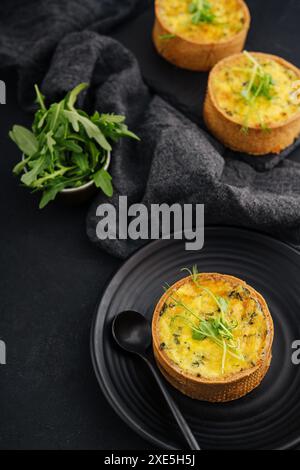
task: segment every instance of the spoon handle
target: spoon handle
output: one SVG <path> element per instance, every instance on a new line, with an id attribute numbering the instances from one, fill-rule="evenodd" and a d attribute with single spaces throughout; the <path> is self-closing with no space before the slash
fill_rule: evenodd
<path id="1" fill-rule="evenodd" d="M 171 396 L 161 375 L 153 365 L 149 359 L 144 357 L 155 378 L 164 397 L 177 423 L 189 446 L 193 450 L 201 450 L 196 440 L 194 435 L 184 417 L 178 407 L 172 396 Z"/>

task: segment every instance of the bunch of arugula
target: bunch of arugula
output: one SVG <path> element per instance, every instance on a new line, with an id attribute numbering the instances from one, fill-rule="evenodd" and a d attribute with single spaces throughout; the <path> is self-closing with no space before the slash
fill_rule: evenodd
<path id="1" fill-rule="evenodd" d="M 112 149 L 111 144 L 123 137 L 129 137 L 139 140 L 135 134 L 129 131 L 126 125 L 124 116 L 111 114 L 100 114 L 96 111 L 92 116 L 81 110 L 74 107 L 79 93 L 89 86 L 85 83 L 81 83 L 68 93 L 63 100 L 46 107 L 45 100 L 36 84 L 35 89 L 39 108 L 36 112 L 31 130 L 21 126 L 15 125 L 9 133 L 10 138 L 15 142 L 23 154 L 23 158 L 14 168 L 14 174 L 21 175 L 21 182 L 34 191 L 43 191 L 39 207 L 43 209 L 61 191 L 66 188 L 75 188 L 91 181 L 108 196 L 112 196 L 113 190 L 110 174 L 104 167 L 108 157 Z"/>
<path id="2" fill-rule="evenodd" d="M 192 1 L 189 6 L 189 11 L 192 15 L 192 24 L 209 23 L 213 23 L 215 19 L 215 15 L 212 10 L 212 6 L 208 0 L 192 0 Z"/>
<path id="3" fill-rule="evenodd" d="M 232 331 L 238 326 L 238 322 L 229 322 L 226 318 L 228 307 L 228 303 L 224 297 L 217 296 L 208 288 L 199 284 L 199 273 L 196 265 L 192 267 L 192 271 L 184 267 L 182 271 L 187 271 L 190 275 L 197 288 L 212 297 L 218 308 L 219 314 L 208 319 L 200 317 L 179 298 L 177 298 L 172 294 L 169 296 L 177 307 L 181 308 L 191 316 L 193 317 L 194 321 L 182 315 L 176 315 L 171 319 L 172 323 L 177 320 L 182 321 L 189 325 L 192 331 L 192 335 L 193 339 L 201 341 L 208 338 L 223 349 L 221 370 L 224 375 L 227 353 L 239 360 L 243 360 L 243 355 L 239 352 L 237 343 L 234 339 Z M 171 287 L 167 285 L 165 290 L 168 291 Z"/>
<path id="4" fill-rule="evenodd" d="M 241 95 L 246 102 L 249 106 L 249 108 L 244 122 L 243 131 L 248 132 L 248 122 L 249 116 L 253 108 L 258 97 L 264 97 L 266 100 L 271 101 L 273 97 L 274 80 L 270 74 L 266 72 L 259 62 L 248 52 L 244 50 L 244 55 L 248 58 L 252 65 L 250 72 L 250 77 L 248 82 L 246 83 L 241 92 Z M 263 122 L 260 127 L 267 129 L 267 125 L 266 127 Z"/>

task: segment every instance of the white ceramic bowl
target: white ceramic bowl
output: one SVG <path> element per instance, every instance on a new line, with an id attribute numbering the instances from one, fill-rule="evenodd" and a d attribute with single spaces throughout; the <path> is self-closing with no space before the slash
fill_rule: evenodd
<path id="1" fill-rule="evenodd" d="M 76 205 L 85 202 L 93 196 L 98 190 L 93 181 L 92 180 L 76 188 L 67 188 L 63 190 L 58 194 L 58 198 L 62 201 L 68 204 L 72 205 Z M 111 152 L 107 152 L 106 162 L 103 167 L 106 171 L 109 168 L 111 160 Z M 25 157 L 23 153 L 22 159 L 23 161 Z M 24 169 L 25 173 L 28 170 Z"/>

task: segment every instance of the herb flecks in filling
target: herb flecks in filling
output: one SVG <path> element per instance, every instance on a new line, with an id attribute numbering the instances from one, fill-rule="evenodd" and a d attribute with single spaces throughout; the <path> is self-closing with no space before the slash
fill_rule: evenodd
<path id="1" fill-rule="evenodd" d="M 260 306 L 247 289 L 223 279 L 218 280 L 202 277 L 195 266 L 192 271 L 188 271 L 191 277 L 177 289 L 172 290 L 168 285 L 166 289 L 169 293 L 166 303 L 167 307 L 159 320 L 160 340 L 165 343 L 164 353 L 178 366 L 193 375 L 211 378 L 233 374 L 255 366 L 262 353 L 267 332 L 266 320 Z"/>

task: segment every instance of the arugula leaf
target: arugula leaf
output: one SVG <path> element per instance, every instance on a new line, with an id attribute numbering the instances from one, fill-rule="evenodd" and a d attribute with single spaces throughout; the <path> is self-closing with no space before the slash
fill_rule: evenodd
<path id="1" fill-rule="evenodd" d="M 19 163 L 14 166 L 13 170 L 13 174 L 17 175 L 21 173 L 24 169 L 28 163 L 30 159 L 30 157 L 29 157 L 22 159 Z"/>
<path id="2" fill-rule="evenodd" d="M 100 155 L 99 156 L 100 152 L 99 149 L 97 147 L 94 142 L 90 141 L 88 146 L 90 155 L 91 165 L 92 169 L 95 169 Z"/>
<path id="3" fill-rule="evenodd" d="M 40 158 L 36 160 L 34 165 L 32 169 L 29 171 L 23 174 L 21 178 L 21 182 L 26 185 L 29 186 L 34 182 L 37 177 L 46 166 L 47 164 L 46 158 L 42 155 Z"/>
<path id="4" fill-rule="evenodd" d="M 58 193 L 62 191 L 64 188 L 64 184 L 62 183 L 58 183 L 57 184 L 53 184 L 53 185 L 48 187 L 43 193 L 42 197 L 39 204 L 39 208 L 41 209 L 45 207 L 50 201 L 54 200 Z"/>
<path id="5" fill-rule="evenodd" d="M 59 102 L 61 103 L 56 103 L 51 105 L 49 113 L 51 114 L 49 125 L 53 133 L 54 132 L 55 132 L 60 122 L 61 118 L 61 112 L 64 108 L 64 101 Z"/>
<path id="6" fill-rule="evenodd" d="M 62 140 L 64 140 L 67 138 L 71 138 L 71 136 L 68 132 L 68 128 L 69 124 L 67 120 L 65 119 L 66 120 L 62 121 L 61 122 L 58 126 L 55 132 L 55 138 L 60 145 L 64 145 L 63 144 Z"/>
<path id="7" fill-rule="evenodd" d="M 83 151 L 82 147 L 72 140 L 65 140 L 64 143 L 64 145 L 66 149 L 76 153 L 82 153 Z"/>
<path id="8" fill-rule="evenodd" d="M 140 141 L 140 138 L 135 134 L 131 131 L 127 129 L 129 128 L 125 125 L 122 125 L 117 133 L 119 137 L 129 137 L 135 140 Z"/>
<path id="9" fill-rule="evenodd" d="M 54 149 L 54 145 L 55 147 L 56 142 L 53 138 L 53 132 L 51 129 L 46 135 L 47 146 L 51 155 L 53 155 Z"/>
<path id="10" fill-rule="evenodd" d="M 107 151 L 111 151 L 112 149 L 111 145 L 108 142 L 99 128 L 92 122 L 87 118 L 85 116 L 81 116 L 77 111 L 71 110 L 73 111 L 64 110 L 63 112 L 71 124 L 75 132 L 79 132 L 79 124 L 82 124 L 86 132 L 89 137 L 95 139 L 100 146 Z"/>
<path id="11" fill-rule="evenodd" d="M 42 111 L 46 111 L 45 101 L 44 97 L 41 93 L 36 83 L 34 86 L 36 93 L 36 103 L 39 104 L 40 107 Z"/>
<path id="12" fill-rule="evenodd" d="M 34 123 L 33 128 L 38 127 L 36 128 L 41 129 L 43 126 L 48 115 L 48 111 L 44 111 L 46 112 L 39 110 L 36 114 L 36 118 Z"/>
<path id="13" fill-rule="evenodd" d="M 113 189 L 111 181 L 112 179 L 110 175 L 107 171 L 102 168 L 99 171 L 93 175 L 93 179 L 95 183 L 96 186 L 102 189 L 102 190 L 107 196 L 111 197 L 113 194 Z"/>
<path id="14" fill-rule="evenodd" d="M 77 100 L 79 94 L 84 90 L 88 88 L 89 84 L 87 83 L 82 83 L 78 85 L 68 94 L 66 101 L 67 101 L 67 104 L 70 109 L 74 109 L 74 106 Z"/>
<path id="15" fill-rule="evenodd" d="M 121 115 L 109 114 L 103 114 L 100 116 L 99 117 L 99 113 L 95 113 L 94 116 L 98 115 L 98 119 L 100 123 L 101 122 L 105 124 L 110 123 L 119 124 L 124 122 L 125 120 L 125 116 Z"/>
<path id="16" fill-rule="evenodd" d="M 39 107 L 34 116 L 32 127 L 32 131 L 21 126 L 14 126 L 9 133 L 10 137 L 24 154 L 22 159 L 13 169 L 14 174 L 21 175 L 21 182 L 34 191 L 39 191 L 43 193 L 40 204 L 41 208 L 45 207 L 51 200 L 55 199 L 57 193 L 66 188 L 79 187 L 92 180 L 109 198 L 114 193 L 110 174 L 104 168 L 108 155 L 112 148 L 111 143 L 118 141 L 121 137 L 139 138 L 130 131 L 125 123 L 125 116 L 112 114 L 101 114 L 96 110 L 91 117 L 86 111 L 75 108 L 75 103 L 80 92 L 87 88 L 87 83 L 81 83 L 68 93 L 62 101 L 50 104 L 48 109 L 45 104 L 45 98 L 35 84 L 36 100 Z"/>
<path id="17" fill-rule="evenodd" d="M 9 133 L 10 138 L 16 143 L 21 151 L 27 156 L 33 156 L 38 150 L 38 142 L 35 136 L 31 131 L 24 127 L 18 125 L 14 125 L 12 129 Z"/>
<path id="18" fill-rule="evenodd" d="M 78 166 L 82 173 L 84 173 L 88 171 L 89 169 L 89 165 L 88 156 L 82 153 L 74 153 L 72 159 L 77 166 Z"/>

